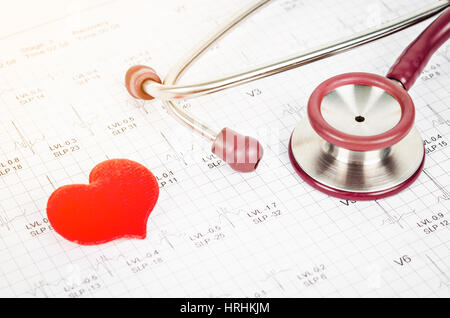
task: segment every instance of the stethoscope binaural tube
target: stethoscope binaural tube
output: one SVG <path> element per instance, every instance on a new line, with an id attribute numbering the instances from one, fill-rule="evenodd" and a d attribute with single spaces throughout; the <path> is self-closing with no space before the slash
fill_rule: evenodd
<path id="1" fill-rule="evenodd" d="M 224 128 L 219 131 L 212 128 L 187 112 L 171 101 L 174 99 L 185 99 L 208 94 L 291 69 L 337 54 L 404 29 L 436 14 L 449 5 L 449 0 L 441 0 L 408 15 L 354 35 L 284 59 L 240 73 L 202 83 L 183 85 L 176 84 L 179 78 L 208 47 L 237 24 L 271 0 L 258 0 L 251 3 L 213 31 L 211 35 L 203 40 L 170 70 L 163 82 L 152 68 L 140 65 L 130 68 L 127 73 L 125 83 L 129 92 L 133 97 L 141 99 L 161 99 L 174 116 L 184 124 L 213 142 L 213 152 L 230 164 L 232 168 L 238 171 L 247 172 L 255 170 L 263 154 L 262 146 L 256 139 L 242 135 L 228 128 Z"/>
<path id="2" fill-rule="evenodd" d="M 450 38 L 450 8 L 446 10 L 424 30 L 403 52 L 388 72 L 387 77 L 366 73 L 348 73 L 335 76 L 321 83 L 313 92 L 308 102 L 308 121 L 303 121 L 295 128 L 290 141 L 289 150 L 290 159 L 296 172 L 310 185 L 330 195 L 350 200 L 374 200 L 395 194 L 404 189 L 414 182 L 423 168 L 425 155 L 422 140 L 419 133 L 413 126 L 415 113 L 413 101 L 407 92 L 419 75 L 434 52 Z"/>
<path id="3" fill-rule="evenodd" d="M 196 128 L 203 136 L 207 131 L 209 139 L 213 142 L 211 151 L 230 165 L 231 168 L 240 172 L 250 172 L 255 171 L 263 155 L 263 148 L 257 139 L 247 136 L 242 135 L 231 129 L 226 127 L 219 132 L 213 132 L 210 128 L 194 118 L 187 113 L 181 119 L 188 120 L 188 125 L 192 128 Z M 152 81 L 161 82 L 160 78 L 152 68 L 140 65 L 137 65 L 130 68 L 126 75 L 125 83 L 134 83 L 134 85 L 127 85 L 127 89 L 133 97 L 148 100 L 154 99 L 141 88 L 143 81 L 151 79 Z M 175 116 L 180 117 L 180 109 L 174 105 L 171 101 L 164 101 L 169 104 L 169 108 Z"/>

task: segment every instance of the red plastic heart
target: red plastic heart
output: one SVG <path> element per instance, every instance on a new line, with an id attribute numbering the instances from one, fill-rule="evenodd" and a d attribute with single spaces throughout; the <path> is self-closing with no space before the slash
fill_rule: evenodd
<path id="1" fill-rule="evenodd" d="M 156 203 L 159 195 L 159 187 L 155 176 L 144 166 L 136 162 L 125 159 L 115 159 L 102 162 L 94 167 L 89 176 L 89 184 L 76 184 L 63 186 L 54 191 L 47 202 L 47 216 L 54 230 L 69 241 L 84 245 L 91 245 L 104 243 L 121 238 L 145 238 L 148 218 Z"/>

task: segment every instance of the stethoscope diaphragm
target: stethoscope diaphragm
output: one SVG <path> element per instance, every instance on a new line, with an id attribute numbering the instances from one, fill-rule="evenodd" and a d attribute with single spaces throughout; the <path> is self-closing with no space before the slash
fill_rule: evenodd
<path id="1" fill-rule="evenodd" d="M 347 73 L 329 79 L 318 86 L 311 96 L 308 105 L 308 118 L 301 121 L 293 131 L 289 146 L 290 160 L 298 174 L 310 185 L 328 194 L 345 199 L 358 200 L 374 200 L 391 195 L 410 185 L 418 176 L 424 164 L 424 147 L 419 132 L 413 127 L 414 117 L 414 105 L 407 92 L 394 81 L 378 75 L 365 73 Z"/>

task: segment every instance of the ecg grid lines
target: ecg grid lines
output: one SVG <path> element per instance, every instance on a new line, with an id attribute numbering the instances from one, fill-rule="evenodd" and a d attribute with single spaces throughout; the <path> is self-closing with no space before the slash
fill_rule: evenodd
<path id="1" fill-rule="evenodd" d="M 122 0 L 82 13 L 83 28 L 108 20 L 101 34 L 78 41 L 58 30 L 59 22 L 4 40 L 20 48 L 51 38 L 54 43 L 70 42 L 69 46 L 51 54 L 20 60 L 12 67 L 0 69 L 0 101 L 5 113 L 0 122 L 0 163 L 19 169 L 0 176 L 0 295 L 33 297 L 172 296 L 243 297 L 338 296 L 449 296 L 449 227 L 439 227 L 436 232 L 426 234 L 416 225 L 441 213 L 443 220 L 448 219 L 450 177 L 449 147 L 443 146 L 427 154 L 424 172 L 412 186 L 395 197 L 373 202 L 351 202 L 328 197 L 307 186 L 293 171 L 286 152 L 290 134 L 305 113 L 308 96 L 317 84 L 332 75 L 355 70 L 384 74 L 402 50 L 429 22 L 344 54 L 236 88 L 184 102 L 189 109 L 217 127 L 229 126 L 250 135 L 257 135 L 263 141 L 265 156 L 256 173 L 240 175 L 223 164 L 209 168 L 218 159 L 211 157 L 208 143 L 177 124 L 167 113 L 159 101 L 141 103 L 131 100 L 122 84 L 124 73 L 133 62 L 148 64 L 164 74 L 177 58 L 211 26 L 243 4 L 239 1 L 218 1 L 214 4 L 200 0 L 193 2 L 176 1 L 162 8 L 169 15 L 147 22 L 120 15 L 124 10 L 137 16 L 149 14 L 137 6 L 152 7 L 138 0 L 134 10 Z M 56 187 L 73 183 L 86 183 L 91 169 L 103 159 L 125 157 L 146 165 L 159 178 L 161 195 L 148 223 L 148 237 L 144 240 L 121 240 L 98 246 L 82 247 L 65 241 L 45 224 L 46 200 Z M 332 2 L 291 1 L 275 1 L 218 43 L 186 76 L 185 81 L 213 77 L 239 67 L 276 58 L 301 44 L 307 47 L 322 43 L 321 36 L 364 28 L 364 18 L 348 25 L 342 23 L 357 15 L 358 1 L 343 1 L 344 5 Z M 434 58 L 411 91 L 416 107 L 416 126 L 426 141 L 439 135 L 448 143 L 449 128 L 450 76 L 447 45 Z M 414 1 L 405 6 L 400 3 L 393 9 L 387 3 L 376 6 L 386 19 L 408 12 L 408 8 L 423 6 L 423 1 Z M 334 30 L 310 27 L 326 17 L 340 25 Z M 55 157 L 49 148 L 67 141 L 69 152 Z M 174 27 L 161 30 L 154 28 L 162 18 L 174 19 Z M 17 101 L 25 93 L 36 98 L 21 106 Z M 273 50 L 264 50 L 263 38 L 271 38 Z M 138 28 L 146 30 L 141 38 L 128 37 Z M 124 133 L 113 135 L 117 124 L 127 128 Z M 37 223 L 46 230 L 39 234 L 32 225 Z M 79 51 L 85 45 L 96 53 Z M 118 39 L 128 45 L 117 46 Z M 309 20 L 297 19 L 308 14 Z M 179 28 L 187 33 L 180 37 Z M 10 58 L 1 54 L 0 61 Z M 50 67 L 43 72 L 42 64 Z"/>

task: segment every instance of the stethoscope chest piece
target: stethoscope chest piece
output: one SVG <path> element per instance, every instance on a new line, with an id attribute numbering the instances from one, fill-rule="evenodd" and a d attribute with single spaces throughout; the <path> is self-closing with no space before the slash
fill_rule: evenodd
<path id="1" fill-rule="evenodd" d="M 414 105 L 407 92 L 394 81 L 378 75 L 365 73 L 347 73 L 332 78 L 320 84 L 312 94 L 308 103 L 308 118 L 301 121 L 293 131 L 289 145 L 289 156 L 295 170 L 308 184 L 332 196 L 352 200 L 374 200 L 395 194 L 407 187 L 417 178 L 422 169 L 424 161 L 424 151 L 423 142 L 417 130 L 413 127 L 414 117 Z"/>

